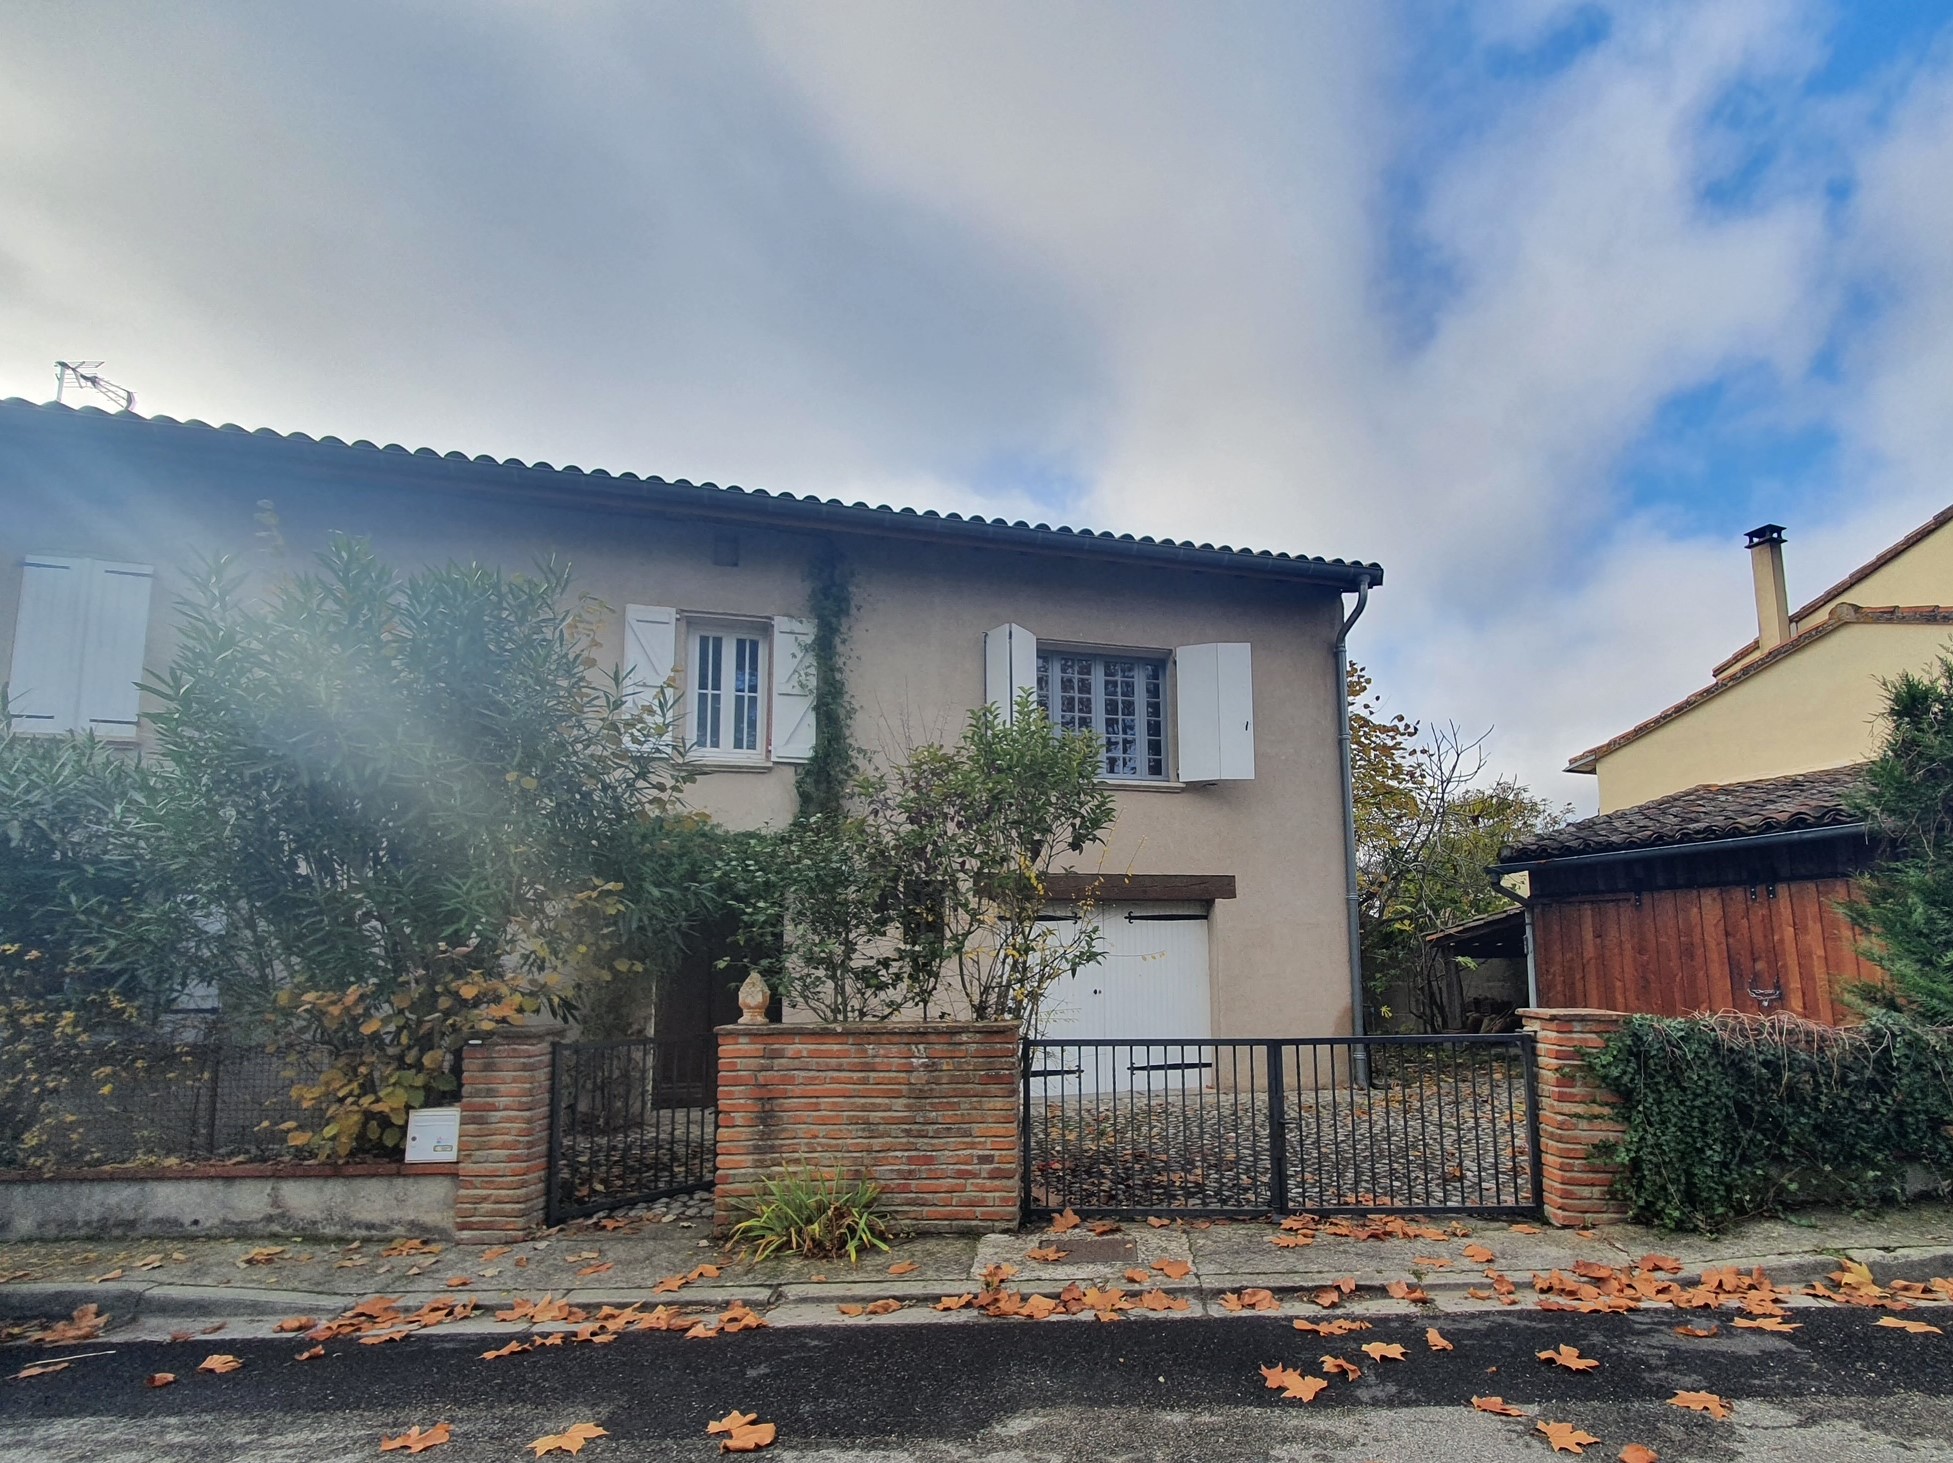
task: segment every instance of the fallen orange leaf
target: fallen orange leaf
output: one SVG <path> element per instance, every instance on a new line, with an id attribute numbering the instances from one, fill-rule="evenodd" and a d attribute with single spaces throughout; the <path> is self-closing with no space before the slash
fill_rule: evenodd
<path id="1" fill-rule="evenodd" d="M 1600 1364 L 1597 1359 L 1583 1357 L 1577 1348 L 1567 1344 L 1563 1344 L 1554 1349 L 1537 1351 L 1536 1355 L 1538 1359 L 1574 1372 L 1585 1372 L 1597 1369 Z"/>
<path id="2" fill-rule="evenodd" d="M 1053 1246 L 1028 1249 L 1026 1253 L 1027 1258 L 1046 1263 L 1052 1263 L 1065 1259 L 1070 1252 Z"/>
<path id="3" fill-rule="evenodd" d="M 533 1349 L 532 1345 L 519 1340 L 512 1340 L 504 1346 L 481 1353 L 481 1358 L 488 1360 L 501 1359 Z"/>
<path id="4" fill-rule="evenodd" d="M 1713 1323 L 1705 1327 L 1701 1327 L 1690 1325 L 1683 1325 L 1672 1328 L 1676 1334 L 1697 1339 L 1712 1337 L 1720 1334 L 1720 1326 Z"/>
<path id="5" fill-rule="evenodd" d="M 1732 1323 L 1735 1328 L 1759 1330 L 1775 1333 L 1792 1333 L 1801 1329 L 1801 1324 L 1789 1323 L 1778 1317 L 1766 1316 L 1761 1318 L 1739 1317 L 1733 1319 Z"/>
<path id="6" fill-rule="evenodd" d="M 1727 1419 L 1733 1411 L 1733 1405 L 1714 1394 L 1696 1391 L 1679 1391 L 1669 1400 L 1670 1404 L 1682 1409 L 1703 1412 L 1718 1420 Z"/>
<path id="7" fill-rule="evenodd" d="M 1433 1351 L 1452 1351 L 1456 1348 L 1448 1339 L 1444 1338 L 1436 1327 L 1426 1328 L 1425 1337 L 1428 1347 Z"/>
<path id="8" fill-rule="evenodd" d="M 913 1261 L 902 1261 L 888 1266 L 887 1273 L 893 1276 L 908 1274 L 919 1268 L 918 1263 Z"/>
<path id="9" fill-rule="evenodd" d="M 244 1364 L 237 1356 L 226 1354 L 211 1354 L 196 1368 L 200 1372 L 206 1372 L 214 1374 L 225 1374 L 242 1368 Z"/>
<path id="10" fill-rule="evenodd" d="M 1619 1463 L 1659 1463 L 1659 1454 L 1652 1449 L 1637 1443 L 1630 1443 L 1624 1447 L 1618 1455 Z"/>
<path id="11" fill-rule="evenodd" d="M 578 1423 L 560 1434 L 546 1435 L 533 1441 L 530 1445 L 536 1457 L 558 1451 L 574 1455 L 581 1452 L 585 1444 L 592 1439 L 609 1435 L 605 1429 L 593 1423 Z"/>
<path id="12" fill-rule="evenodd" d="M 1585 1446 L 1601 1442 L 1599 1438 L 1580 1430 L 1575 1424 L 1556 1422 L 1541 1421 L 1536 1424 L 1536 1430 L 1545 1435 L 1555 1452 L 1583 1454 Z"/>
<path id="13" fill-rule="evenodd" d="M 390 1438 L 382 1436 L 379 1452 L 400 1451 L 416 1454 L 451 1441 L 451 1425 L 444 1421 L 424 1430 L 417 1425 L 410 1427 L 408 1431 Z"/>
<path id="14" fill-rule="evenodd" d="M 1476 1264 L 1488 1264 L 1493 1262 L 1496 1257 L 1493 1251 L 1483 1245 L 1473 1244 L 1465 1247 L 1462 1252 L 1466 1259 Z"/>
<path id="15" fill-rule="evenodd" d="M 1386 1291 L 1393 1298 L 1414 1303 L 1425 1303 L 1431 1299 L 1427 1291 L 1411 1283 L 1402 1281 L 1391 1281 L 1386 1286 Z"/>
<path id="16" fill-rule="evenodd" d="M 866 1314 L 873 1316 L 885 1315 L 901 1309 L 904 1305 L 901 1301 L 891 1298 L 874 1301 L 866 1307 Z"/>
<path id="17" fill-rule="evenodd" d="M 1277 1365 L 1261 1367 L 1260 1371 L 1270 1389 L 1281 1390 L 1283 1398 L 1310 1402 L 1329 1385 L 1323 1378 L 1303 1374 L 1291 1369 Z"/>
<path id="18" fill-rule="evenodd" d="M 590 1277 L 606 1273 L 614 1269 L 614 1262 L 603 1262 L 578 1269 L 576 1273 L 579 1277 Z M 459 1282 L 465 1284 L 469 1283 L 465 1278 Z M 451 1286 L 455 1281 L 449 1281 Z"/>
<path id="19" fill-rule="evenodd" d="M 274 1329 L 281 1333 L 291 1333 L 310 1330 L 319 1324 L 318 1318 L 309 1316 L 293 1316 L 278 1321 Z"/>
<path id="20" fill-rule="evenodd" d="M 27 1366 L 12 1375 L 12 1379 L 27 1379 L 56 1373 L 68 1369 L 72 1363 L 65 1361 Z"/>
<path id="21" fill-rule="evenodd" d="M 1167 1259 L 1154 1262 L 1152 1269 L 1169 1279 L 1177 1280 L 1187 1277 L 1192 1271 L 1193 1267 L 1188 1261 L 1177 1259 Z"/>
<path id="22" fill-rule="evenodd" d="M 1880 1318 L 1875 1324 L 1881 1327 L 1902 1330 L 1912 1334 L 1927 1334 L 1938 1335 L 1943 1334 L 1940 1328 L 1921 1321 L 1907 1320 L 1892 1316 L 1886 1316 Z M 1739 1321 L 1735 1324 L 1740 1325 L 1744 1323 Z"/>
<path id="23" fill-rule="evenodd" d="M 1082 1222 L 1079 1217 L 1069 1206 L 1051 1221 L 1051 1229 L 1053 1233 L 1062 1234 L 1079 1226 Z"/>
<path id="24" fill-rule="evenodd" d="M 146 1385 L 151 1388 L 160 1388 L 174 1384 L 177 1379 L 174 1373 L 159 1372 L 151 1375 L 147 1378 Z"/>
<path id="25" fill-rule="evenodd" d="M 1328 1375 L 1341 1375 L 1352 1381 L 1359 1379 L 1363 1374 L 1361 1368 L 1339 1356 L 1325 1355 L 1320 1358 L 1321 1369 Z"/>
<path id="26" fill-rule="evenodd" d="M 1407 1360 L 1405 1349 L 1401 1344 L 1376 1341 L 1363 1344 L 1360 1349 L 1376 1361 L 1389 1360 L 1400 1361 Z"/>
<path id="27" fill-rule="evenodd" d="M 312 1347 L 296 1355 L 294 1359 L 298 1361 L 307 1361 L 320 1358 L 325 1354 L 325 1347 L 321 1344 Z"/>
<path id="28" fill-rule="evenodd" d="M 972 1303 L 975 1297 L 967 1292 L 952 1296 L 942 1296 L 933 1308 L 939 1311 L 952 1311 L 961 1309 Z"/>
<path id="29" fill-rule="evenodd" d="M 1157 1216 L 1150 1216 L 1145 1220 L 1149 1227 L 1159 1229 L 1170 1227 L 1171 1221 Z"/>
<path id="30" fill-rule="evenodd" d="M 1479 1411 L 1501 1416 L 1520 1417 L 1528 1415 L 1521 1409 L 1506 1403 L 1502 1397 L 1494 1396 L 1475 1396 L 1471 1398 L 1471 1406 Z"/>

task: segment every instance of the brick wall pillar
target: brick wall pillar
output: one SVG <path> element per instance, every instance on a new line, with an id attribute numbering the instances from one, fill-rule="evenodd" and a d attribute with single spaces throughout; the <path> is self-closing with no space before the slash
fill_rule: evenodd
<path id="1" fill-rule="evenodd" d="M 1535 1033 L 1539 1091 L 1540 1162 L 1545 1216 L 1554 1225 L 1577 1227 L 1625 1221 L 1628 1208 L 1610 1192 L 1619 1167 L 1591 1156 L 1594 1144 L 1621 1138 L 1626 1130 L 1617 1112 L 1619 1098 L 1600 1084 L 1587 1067 L 1587 1054 L 1601 1046 L 1626 1019 L 1624 1013 L 1587 1009 L 1530 1009 L 1520 1012 L 1527 1030 Z"/>
<path id="2" fill-rule="evenodd" d="M 869 1180 L 881 1188 L 884 1210 L 897 1226 L 911 1230 L 952 1231 L 1016 1226 L 1019 1214 L 1020 1033 L 1016 1023 L 889 1022 L 840 1025 L 742 1024 L 719 1028 L 716 1223 L 722 1228 L 734 1222 L 765 1179 L 791 1169 Z"/>
<path id="3" fill-rule="evenodd" d="M 457 1184 L 454 1209 L 454 1230 L 458 1243 L 490 1244 L 526 1235 L 543 1223 L 551 1110 L 552 1045 L 566 1033 L 561 1025 L 506 1027 L 467 1044 L 463 1066 Z"/>

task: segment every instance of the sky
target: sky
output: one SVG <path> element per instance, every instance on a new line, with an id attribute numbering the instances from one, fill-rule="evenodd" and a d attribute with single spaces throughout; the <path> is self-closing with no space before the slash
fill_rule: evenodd
<path id="1" fill-rule="evenodd" d="M 1564 761 L 1696 688 L 1756 628 L 1742 531 L 1782 522 L 1795 605 L 1953 499 L 1953 0 L 1563 0 L 1121 1 L 827 0 L 806 4 L 178 3 L 168 7 L 71 1 L 0 8 L 0 395 L 51 397 L 54 359 L 99 359 L 147 413 L 1382 562 L 1388 575 L 1352 642 L 1394 711 L 1489 733 L 1492 768 L 1588 811 L 1593 780 L 1562 773 Z"/>

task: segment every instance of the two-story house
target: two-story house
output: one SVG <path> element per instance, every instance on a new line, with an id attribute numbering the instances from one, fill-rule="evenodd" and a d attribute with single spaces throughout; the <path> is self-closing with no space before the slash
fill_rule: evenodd
<path id="1" fill-rule="evenodd" d="M 1377 565 L 868 505 L 604 472 L 9 401 L 0 404 L 0 648 L 16 731 L 143 741 L 140 676 L 171 655 L 173 580 L 208 555 L 252 549 L 263 500 L 272 504 L 293 569 L 336 530 L 363 537 L 395 565 L 472 560 L 520 568 L 551 554 L 572 565 L 578 586 L 612 607 L 605 647 L 635 680 L 672 685 L 701 776 L 687 793 L 693 805 L 734 827 L 778 825 L 795 811 L 794 771 L 814 745 L 805 675 L 808 567 L 816 555 L 839 552 L 855 577 L 849 684 L 864 752 L 895 760 L 917 742 L 955 738 L 972 708 L 1033 687 L 1057 723 L 1098 732 L 1118 813 L 1108 847 L 1059 896 L 1096 884 L 1110 958 L 1056 994 L 1050 1030 L 1085 1036 L 1328 1035 L 1351 1030 L 1354 969 L 1343 659 L 1352 610 L 1383 577 Z"/>

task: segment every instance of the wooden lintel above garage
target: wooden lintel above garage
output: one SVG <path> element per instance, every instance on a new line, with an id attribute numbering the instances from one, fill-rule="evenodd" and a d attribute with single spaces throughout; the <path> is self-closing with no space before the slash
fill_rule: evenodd
<path id="1" fill-rule="evenodd" d="M 1236 898 L 1236 877 L 1228 874 L 1152 874 L 1107 872 L 1103 873 L 1054 873 L 1047 878 L 1049 897 L 1059 901 L 1090 899 L 1102 902 L 1192 901 Z"/>

